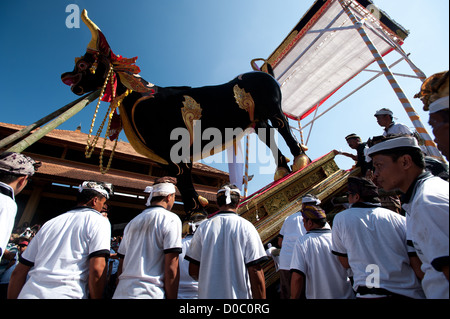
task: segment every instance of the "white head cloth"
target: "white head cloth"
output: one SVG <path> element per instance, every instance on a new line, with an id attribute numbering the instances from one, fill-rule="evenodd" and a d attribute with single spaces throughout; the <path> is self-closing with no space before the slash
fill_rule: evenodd
<path id="1" fill-rule="evenodd" d="M 389 109 L 387 108 L 383 108 L 377 111 L 376 112 L 374 116 L 387 115 L 393 116 L 393 112 Z"/>
<path id="2" fill-rule="evenodd" d="M 207 219 L 204 219 L 196 222 L 190 222 L 188 223 L 192 230 L 192 233 L 196 233 L 195 232 L 200 225 L 202 223 Z"/>
<path id="3" fill-rule="evenodd" d="M 445 109 L 449 109 L 449 96 L 447 96 L 437 100 L 431 104 L 430 103 L 429 110 L 430 114 L 432 114 L 440 111 Z"/>
<path id="4" fill-rule="evenodd" d="M 1 154 L 0 163 L 0 171 L 12 174 L 21 175 L 25 175 L 32 176 L 36 172 L 37 168 L 41 166 L 40 162 L 38 163 L 31 158 L 25 155 L 17 153 L 10 152 L 6 152 Z"/>
<path id="5" fill-rule="evenodd" d="M 80 193 L 84 190 L 93 190 L 99 193 L 107 199 L 109 199 L 110 195 L 110 191 L 104 188 L 103 185 L 93 181 L 86 181 L 79 185 L 79 189 L 78 187 Z"/>
<path id="6" fill-rule="evenodd" d="M 226 203 L 227 205 L 231 204 L 231 192 L 237 193 L 240 197 L 241 195 L 240 190 L 236 188 L 237 189 L 231 189 L 230 187 L 226 186 L 225 187 L 219 190 L 217 194 L 225 192 L 226 199 Z"/>
<path id="7" fill-rule="evenodd" d="M 391 139 L 377 144 L 372 147 L 368 149 L 367 155 L 370 156 L 381 151 L 399 148 L 405 147 L 421 149 L 417 141 L 414 137 L 406 136 L 404 137 L 400 137 Z"/>
<path id="8" fill-rule="evenodd" d="M 318 206 L 322 203 L 321 202 L 320 199 L 319 199 L 313 195 L 307 194 L 309 195 L 305 195 L 302 199 L 302 204 L 312 204 Z"/>
<path id="9" fill-rule="evenodd" d="M 163 196 L 167 196 L 176 193 L 176 189 L 174 184 L 170 183 L 162 183 L 152 186 L 147 186 L 145 190 L 143 191 L 146 193 L 150 193 L 150 194 L 147 201 L 146 206 L 151 206 L 151 201 L 153 197 Z"/>

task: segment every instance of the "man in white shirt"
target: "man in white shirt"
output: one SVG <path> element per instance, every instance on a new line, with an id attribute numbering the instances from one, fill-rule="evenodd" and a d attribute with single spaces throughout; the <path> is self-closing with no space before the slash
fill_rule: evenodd
<path id="1" fill-rule="evenodd" d="M 292 273 L 291 292 L 291 299 L 299 299 L 305 286 L 306 286 L 306 299 L 353 299 L 354 295 L 350 281 L 347 274 L 347 270 L 341 265 L 338 258 L 331 253 L 331 230 L 326 221 L 326 214 L 320 207 L 314 206 L 307 206 L 302 208 L 303 223 L 307 233 L 298 239 L 294 248 L 292 260 L 290 268 Z"/>
<path id="2" fill-rule="evenodd" d="M 146 189 L 150 194 L 147 204 L 148 208 L 130 222 L 124 230 L 124 235 L 118 251 L 120 259 L 119 272 L 119 282 L 112 299 L 176 299 L 178 294 L 179 276 L 179 255 L 182 251 L 181 234 L 182 227 L 180 218 L 170 211 L 174 205 L 176 193 L 176 179 L 172 177 L 164 177 L 157 180 L 153 186 Z"/>
<path id="3" fill-rule="evenodd" d="M 264 272 L 260 264 L 268 259 L 259 234 L 253 224 L 236 214 L 240 198 L 240 191 L 235 185 L 226 185 L 218 191 L 217 200 L 221 211 L 213 217 L 202 223 L 195 233 L 185 258 L 191 262 L 189 272 L 191 276 L 199 281 L 199 299 L 266 299 Z"/>
<path id="4" fill-rule="evenodd" d="M 402 199 L 403 207 L 406 211 L 408 243 L 414 247 L 422 263 L 421 268 L 424 274 L 422 281 L 422 286 L 427 298 L 432 299 L 449 299 L 449 184 L 440 178 L 436 177 L 425 171 L 425 164 L 423 154 L 415 138 L 407 136 L 387 139 L 369 148 L 368 154 L 373 160 L 377 182 L 384 189 L 388 191 L 399 189 L 405 194 Z"/>
<path id="5" fill-rule="evenodd" d="M 429 105 L 429 112 L 430 110 L 429 123 L 433 129 L 433 133 L 435 137 L 435 141 L 438 148 L 445 157 L 450 161 L 449 142 L 449 96 L 441 98 Z"/>
<path id="6" fill-rule="evenodd" d="M 113 189 L 111 184 L 101 182 L 85 181 L 79 188 L 79 193 L 77 202 L 79 206 L 45 223 L 30 243 L 27 249 L 20 258 L 17 266 L 12 275 L 8 292 L 8 299 L 85 299 L 89 297 L 94 300 L 102 298 L 105 284 L 107 259 L 110 251 L 111 226 L 108 220 L 100 214 L 104 204 L 113 194 Z M 28 274 L 30 278 L 26 281 Z"/>
<path id="7" fill-rule="evenodd" d="M 376 112 L 374 116 L 376 117 L 378 124 L 382 127 L 384 127 L 384 131 L 383 136 L 396 135 L 402 134 L 413 135 L 413 134 L 409 128 L 405 125 L 400 123 L 395 123 L 393 120 L 393 113 L 390 109 L 386 108 L 382 108 Z"/>
<path id="8" fill-rule="evenodd" d="M 429 123 L 432 128 L 436 143 L 438 148 L 445 157 L 450 161 L 449 152 L 449 83 L 450 73 L 448 70 L 434 74 L 428 78 L 422 83 L 420 92 L 413 97 L 418 98 L 424 103 L 424 111 L 429 111 Z"/>
<path id="9" fill-rule="evenodd" d="M 0 261 L 5 251 L 13 229 L 17 210 L 17 205 L 15 201 L 15 196 L 19 194 L 26 186 L 30 177 L 34 174 L 41 165 L 29 157 L 22 154 L 6 152 L 0 155 Z"/>
<path id="10" fill-rule="evenodd" d="M 184 258 L 190 246 L 193 236 L 200 225 L 202 223 L 206 220 L 206 216 L 202 214 L 194 214 L 190 219 L 187 225 L 188 227 L 187 234 L 182 240 L 182 246 L 183 251 L 180 255 L 180 281 L 178 295 L 178 299 L 198 299 L 198 281 L 193 279 L 189 274 L 189 266 L 190 262 Z"/>
<path id="11" fill-rule="evenodd" d="M 336 215 L 333 222 L 332 235 L 332 249 L 334 254 L 338 256 L 343 266 L 352 269 L 354 282 L 354 288 L 359 298 L 425 298 L 415 271 L 410 264 L 416 264 L 414 259 L 417 259 L 412 249 L 408 249 L 406 241 L 406 220 L 403 216 L 381 207 L 376 186 L 372 181 L 360 178 L 350 177 L 348 181 L 349 201 L 352 207 Z"/>
<path id="12" fill-rule="evenodd" d="M 303 222 L 302 212 L 300 211 L 286 218 L 280 231 L 278 242 L 278 246 L 281 247 L 279 258 L 280 289 L 280 299 L 289 299 L 291 291 L 291 273 L 290 269 L 293 252 L 295 245 L 298 239 L 303 236 L 306 232 Z M 320 205 L 321 201 L 313 195 L 307 194 L 302 199 L 302 209 L 307 205 Z"/>

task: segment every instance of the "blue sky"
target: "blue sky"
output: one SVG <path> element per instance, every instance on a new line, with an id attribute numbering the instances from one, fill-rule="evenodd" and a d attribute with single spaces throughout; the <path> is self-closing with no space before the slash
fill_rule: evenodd
<path id="1" fill-rule="evenodd" d="M 127 57 L 137 56 L 142 78 L 161 86 L 187 85 L 195 87 L 225 83 L 240 74 L 251 70 L 249 60 L 260 57 L 267 58 L 288 34 L 312 4 L 314 0 L 229 0 L 225 1 L 207 0 L 172 0 L 158 1 L 150 0 L 110 1 L 64 0 L 31 1 L 17 0 L 0 2 L 0 58 L 2 71 L 0 78 L 0 122 L 28 125 L 75 99 L 75 95 L 60 80 L 61 73 L 72 70 L 75 57 L 83 56 L 90 37 L 88 29 L 82 24 L 79 29 L 66 27 L 66 5 L 74 4 L 87 9 L 91 18 L 102 30 L 115 53 Z M 315 159 L 335 149 L 350 151 L 343 138 L 350 133 L 358 133 L 365 140 L 382 132 L 372 114 L 381 107 L 390 107 L 400 122 L 413 126 L 384 77 L 381 77 L 320 119 L 314 126 L 309 143 L 309 156 Z M 376 0 L 375 4 L 411 32 L 403 47 L 413 61 L 428 75 L 449 69 L 449 4 L 447 0 L 411 0 L 407 1 Z M 426 125 L 429 116 L 422 110 L 421 102 L 412 98 L 419 91 L 420 83 L 417 79 L 399 78 L 399 82 Z M 58 128 L 73 130 L 81 123 L 83 132 L 87 134 L 95 105 L 91 105 Z M 249 171 L 257 177 L 250 183 L 250 194 L 272 181 L 272 174 L 259 174 L 258 164 L 252 164 Z M 324 110 L 374 74 L 364 74 L 352 81 L 324 105 Z M 339 156 L 336 161 L 341 168 L 348 169 L 354 162 Z M 403 62 L 392 71 L 413 74 L 408 65 Z M 389 64 L 400 57 L 394 53 L 385 58 Z M 227 165 L 212 163 L 214 167 L 227 171 Z M 290 155 L 284 143 L 280 138 L 280 146 L 283 152 Z M 252 145 L 252 152 L 263 146 Z"/>

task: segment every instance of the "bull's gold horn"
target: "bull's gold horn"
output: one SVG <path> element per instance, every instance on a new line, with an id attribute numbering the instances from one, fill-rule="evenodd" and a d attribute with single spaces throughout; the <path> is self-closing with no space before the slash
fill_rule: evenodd
<path id="1" fill-rule="evenodd" d="M 92 36 L 91 40 L 88 45 L 87 48 L 91 50 L 98 51 L 98 39 L 99 33 L 98 33 L 100 30 L 98 26 L 90 20 L 87 14 L 87 10 L 85 8 L 82 12 L 81 17 L 82 21 L 84 22 L 91 32 Z"/>

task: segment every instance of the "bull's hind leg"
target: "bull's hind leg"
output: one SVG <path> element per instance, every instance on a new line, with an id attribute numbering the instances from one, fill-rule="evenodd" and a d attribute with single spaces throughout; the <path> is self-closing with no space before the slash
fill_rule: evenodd
<path id="1" fill-rule="evenodd" d="M 270 118 L 270 122 L 272 122 L 272 125 L 276 128 L 283 138 L 294 156 L 294 163 L 292 166 L 292 170 L 295 172 L 300 170 L 305 167 L 310 163 L 311 163 L 311 159 L 306 155 L 305 151 L 306 151 L 305 146 L 300 145 L 292 135 L 289 125 L 289 123 L 285 115 L 280 111 L 280 113 Z"/>
<path id="2" fill-rule="evenodd" d="M 294 137 L 291 132 L 288 121 L 284 114 L 280 112 L 276 115 L 271 117 L 270 120 L 274 128 L 276 128 L 283 138 L 288 146 L 291 152 L 294 157 L 294 162 L 292 168 L 294 172 L 299 170 L 307 166 L 311 161 L 305 153 L 305 147 L 299 144 Z"/>
<path id="3" fill-rule="evenodd" d="M 276 161 L 277 169 L 274 178 L 275 181 L 280 179 L 289 174 L 291 171 L 288 165 L 288 160 L 282 153 L 278 147 L 275 141 L 274 136 L 275 132 L 273 127 L 266 122 L 259 122 L 257 126 L 257 131 L 259 139 L 268 146 L 271 150 L 274 157 Z"/>

